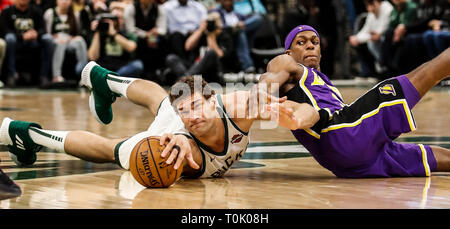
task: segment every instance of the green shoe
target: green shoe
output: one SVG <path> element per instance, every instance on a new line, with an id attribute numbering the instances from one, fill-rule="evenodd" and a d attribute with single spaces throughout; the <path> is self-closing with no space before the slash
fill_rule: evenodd
<path id="1" fill-rule="evenodd" d="M 89 100 L 89 105 L 91 113 L 93 114 L 96 120 L 105 125 L 109 124 L 113 118 L 112 108 L 111 106 L 119 95 L 115 94 L 110 90 L 106 80 L 108 75 L 108 74 L 119 75 L 116 73 L 103 68 L 93 61 L 91 61 L 86 65 L 82 71 L 80 83 L 81 86 L 85 86 L 92 90 Z"/>
<path id="2" fill-rule="evenodd" d="M 36 160 L 36 153 L 42 149 L 42 146 L 35 143 L 33 141 L 29 135 L 28 130 L 31 127 L 42 128 L 39 124 L 29 122 L 19 121 L 15 121 L 9 118 L 4 118 L 4 119 L 0 128 L 0 139 L 1 143 L 6 144 L 9 150 L 11 159 L 19 166 L 27 167 L 33 165 Z"/>

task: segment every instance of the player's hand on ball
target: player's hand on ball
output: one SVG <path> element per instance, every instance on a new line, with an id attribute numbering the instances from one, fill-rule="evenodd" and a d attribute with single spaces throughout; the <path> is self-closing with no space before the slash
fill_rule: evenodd
<path id="1" fill-rule="evenodd" d="M 195 162 L 193 157 L 192 152 L 190 145 L 189 140 L 185 135 L 164 134 L 160 139 L 160 143 L 162 146 L 165 142 L 169 142 L 166 147 L 161 154 L 161 157 L 165 158 L 168 156 L 166 163 L 169 164 L 173 163 L 174 159 L 175 161 L 174 169 L 178 169 L 182 164 L 184 159 L 186 158 L 190 166 L 195 169 L 200 169 L 199 165 Z"/>

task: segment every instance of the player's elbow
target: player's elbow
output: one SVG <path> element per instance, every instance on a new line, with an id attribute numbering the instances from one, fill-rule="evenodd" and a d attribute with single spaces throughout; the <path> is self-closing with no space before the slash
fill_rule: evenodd
<path id="1" fill-rule="evenodd" d="M 320 115 L 318 111 L 313 107 L 309 104 L 303 103 L 304 104 L 300 104 L 296 110 L 296 113 L 300 114 L 295 116 L 299 117 L 298 118 L 301 125 L 300 129 L 308 129 L 312 127 L 318 123 L 320 119 Z"/>
<path id="2" fill-rule="evenodd" d="M 308 111 L 308 115 L 305 116 L 304 120 L 301 120 L 301 123 L 303 123 L 302 129 L 307 129 L 311 128 L 320 120 L 320 116 L 318 111 L 311 107 L 312 109 Z"/>

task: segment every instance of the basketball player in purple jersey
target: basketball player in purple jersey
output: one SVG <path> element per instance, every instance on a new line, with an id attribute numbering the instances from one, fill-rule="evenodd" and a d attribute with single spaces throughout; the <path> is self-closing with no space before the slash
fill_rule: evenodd
<path id="1" fill-rule="evenodd" d="M 306 147 L 318 163 L 339 177 L 354 178 L 411 176 L 429 176 L 432 171 L 450 171 L 450 150 L 436 146 L 417 144 L 398 143 L 394 141 L 401 133 L 407 133 L 416 129 L 411 110 L 425 94 L 429 90 L 443 79 L 450 76 L 450 47 L 434 59 L 424 64 L 408 74 L 389 79 L 380 83 L 349 105 L 345 104 L 339 91 L 335 88 L 326 75 L 320 72 L 320 38 L 318 33 L 313 27 L 302 25 L 293 29 L 285 39 L 285 54 L 276 57 L 267 65 L 267 72 L 261 76 L 260 83 L 266 83 L 271 93 L 279 89 L 280 95 L 287 95 L 288 101 L 284 104 L 271 107 L 272 114 L 280 114 L 279 124 L 290 129 L 298 141 Z"/>

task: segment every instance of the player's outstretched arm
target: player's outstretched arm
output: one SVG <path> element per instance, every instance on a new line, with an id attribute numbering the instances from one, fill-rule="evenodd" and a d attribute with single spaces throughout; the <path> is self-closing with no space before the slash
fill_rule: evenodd
<path id="1" fill-rule="evenodd" d="M 267 67 L 267 72 L 261 75 L 259 82 L 253 87 L 250 91 L 248 102 L 248 110 L 249 118 L 258 118 L 258 116 L 261 112 L 261 108 L 267 104 L 271 102 L 283 102 L 281 101 L 275 101 L 279 94 L 274 94 L 279 92 L 283 85 L 295 78 L 295 76 L 303 74 L 303 68 L 299 66 L 291 56 L 284 54 L 276 57 L 270 61 Z"/>
<path id="2" fill-rule="evenodd" d="M 310 105 L 305 103 L 299 103 L 289 100 L 283 103 L 274 103 L 267 106 L 267 110 L 270 112 L 272 120 L 277 120 L 280 126 L 288 128 L 292 130 L 303 129 L 307 129 L 312 127 L 320 120 L 319 112 Z"/>
<path id="3" fill-rule="evenodd" d="M 290 55 L 284 54 L 276 57 L 269 62 L 267 66 L 267 72 L 262 74 L 258 83 L 259 84 L 266 84 L 267 89 L 271 94 L 277 92 L 281 86 L 288 82 L 293 78 L 298 75 L 303 75 L 303 68 L 297 64 L 297 63 Z"/>

